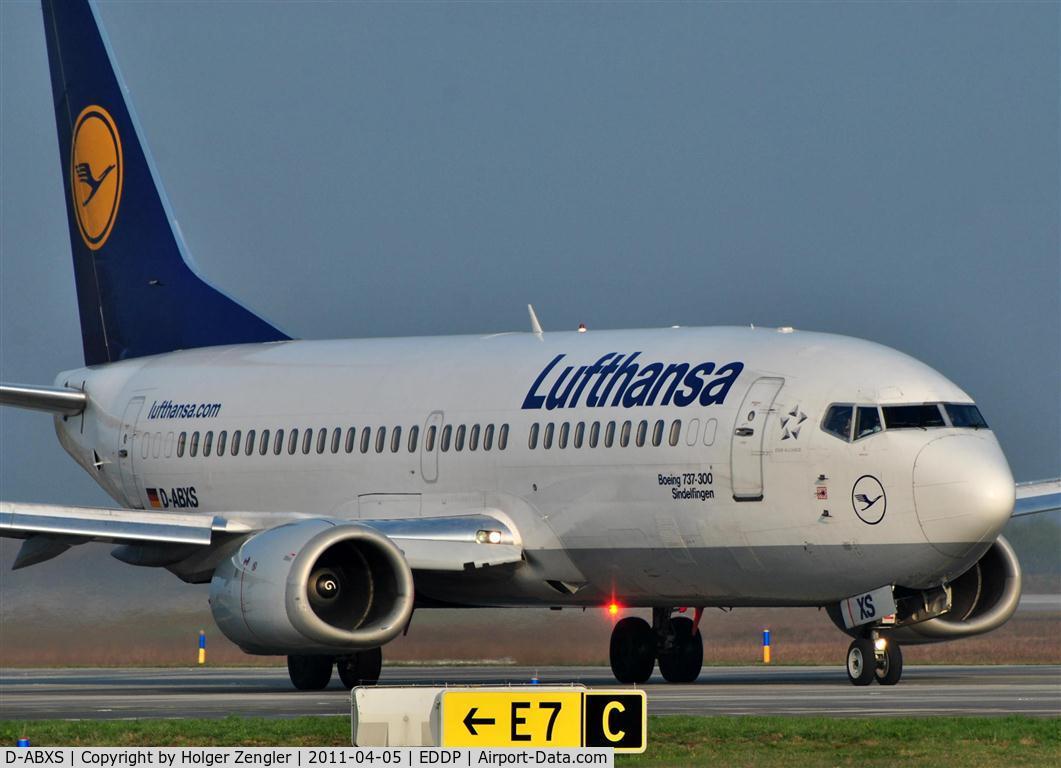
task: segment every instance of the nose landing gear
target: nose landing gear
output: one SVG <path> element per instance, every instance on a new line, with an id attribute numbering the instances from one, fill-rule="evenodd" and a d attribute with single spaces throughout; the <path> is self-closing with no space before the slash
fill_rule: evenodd
<path id="1" fill-rule="evenodd" d="M 868 686 L 875 680 L 882 685 L 896 685 L 902 677 L 903 659 L 899 644 L 881 637 L 874 631 L 869 637 L 857 638 L 850 644 L 847 654 L 846 668 L 849 680 L 855 686 Z"/>

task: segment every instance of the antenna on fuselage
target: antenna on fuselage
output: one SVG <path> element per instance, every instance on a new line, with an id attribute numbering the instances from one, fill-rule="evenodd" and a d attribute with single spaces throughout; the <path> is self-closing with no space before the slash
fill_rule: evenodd
<path id="1" fill-rule="evenodd" d="M 527 307 L 530 320 L 532 333 L 538 336 L 542 336 L 544 332 L 532 304 L 528 304 Z"/>

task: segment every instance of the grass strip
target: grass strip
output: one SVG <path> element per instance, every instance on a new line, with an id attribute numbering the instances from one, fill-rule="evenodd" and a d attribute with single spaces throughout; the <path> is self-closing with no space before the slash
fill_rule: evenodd
<path id="1" fill-rule="evenodd" d="M 957 768 L 1061 765 L 1061 718 L 955 718 L 949 717 L 854 719 L 811 717 L 699 717 L 672 716 L 649 719 L 649 750 L 643 755 L 617 757 L 618 766 L 753 766 L 757 768 L 869 767 L 921 766 Z M 347 717 L 308 717 L 276 719 L 231 717 L 223 719 L 36 721 L 0 721 L 0 746 L 14 745 L 19 736 L 28 736 L 35 746 L 350 746 L 350 723 Z"/>

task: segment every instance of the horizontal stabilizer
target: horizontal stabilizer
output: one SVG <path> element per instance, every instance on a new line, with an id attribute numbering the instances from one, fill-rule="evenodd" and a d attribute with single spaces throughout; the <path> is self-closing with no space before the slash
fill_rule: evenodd
<path id="1" fill-rule="evenodd" d="M 0 384 L 0 404 L 21 408 L 48 412 L 60 415 L 73 416 L 81 413 L 85 410 L 88 400 L 87 395 L 82 391 L 64 387 L 36 386 L 13 384 Z"/>
<path id="2" fill-rule="evenodd" d="M 1061 479 L 1019 483 L 1016 488 L 1016 500 L 1012 517 L 1019 517 L 1029 515 L 1061 510 Z"/>

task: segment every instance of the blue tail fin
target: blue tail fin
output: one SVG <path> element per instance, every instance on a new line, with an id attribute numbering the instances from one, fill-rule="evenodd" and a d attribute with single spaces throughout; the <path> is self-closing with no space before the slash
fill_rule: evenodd
<path id="1" fill-rule="evenodd" d="M 186 348 L 281 340 L 289 337 L 201 279 L 192 267 L 135 116 L 96 13 L 86 0 L 42 0 L 45 27 L 86 365 L 92 365 Z"/>

